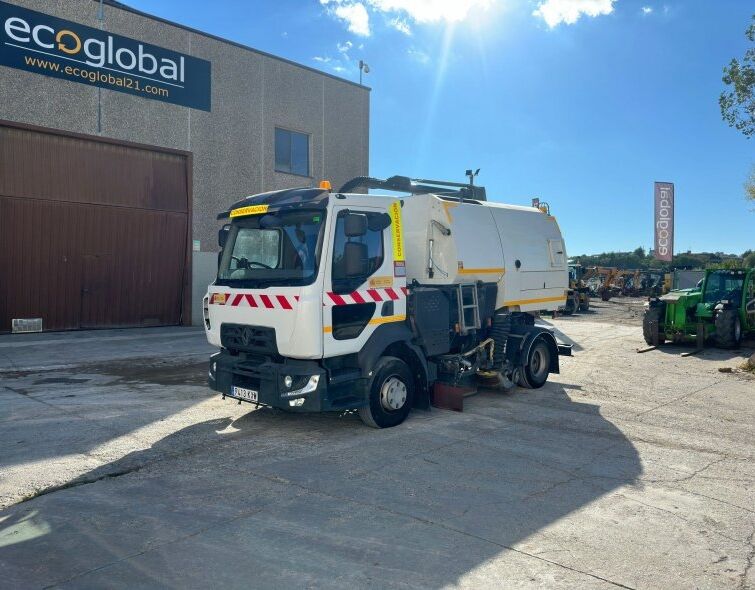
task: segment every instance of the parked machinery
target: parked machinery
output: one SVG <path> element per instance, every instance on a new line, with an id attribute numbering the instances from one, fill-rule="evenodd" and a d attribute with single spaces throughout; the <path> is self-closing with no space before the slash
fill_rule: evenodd
<path id="1" fill-rule="evenodd" d="M 702 284 L 698 287 L 671 291 L 663 296 L 649 299 L 643 322 L 643 336 L 649 345 L 661 344 L 665 341 L 681 342 L 696 337 L 700 346 L 709 339 L 721 348 L 733 348 L 738 346 L 744 333 L 755 332 L 755 269 L 719 269 L 706 271 Z"/>
<path id="2" fill-rule="evenodd" d="M 570 315 L 578 311 L 588 311 L 590 306 L 590 289 L 585 282 L 584 278 L 589 271 L 579 263 L 569 263 L 569 288 L 565 305 L 562 311 L 565 315 Z"/>

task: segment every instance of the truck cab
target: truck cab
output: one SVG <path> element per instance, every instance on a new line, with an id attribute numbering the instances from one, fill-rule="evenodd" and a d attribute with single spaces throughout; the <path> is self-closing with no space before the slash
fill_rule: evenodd
<path id="1" fill-rule="evenodd" d="M 427 253 L 410 240 L 408 250 L 405 235 L 427 240 L 416 224 L 433 228 L 433 218 L 420 220 L 424 201 L 392 196 L 331 191 L 326 184 L 320 188 L 296 188 L 243 198 L 217 217 L 226 222 L 219 234 L 218 275 L 204 299 L 204 320 L 208 341 L 220 349 L 210 360 L 209 385 L 227 397 L 295 412 L 356 410 L 368 425 L 378 427 L 394 426 L 404 420 L 412 406 L 428 407 L 430 389 L 445 365 L 440 357 L 468 355 L 461 365 L 479 369 L 479 358 L 492 363 L 492 346 L 480 347 L 482 341 L 489 341 L 495 312 L 508 296 L 513 312 L 541 306 L 543 292 L 554 306 L 565 298 L 566 272 L 563 267 L 563 280 L 550 278 L 552 261 L 537 276 L 542 288 L 526 300 L 508 294 L 500 281 L 506 271 L 493 213 L 475 209 L 490 226 L 489 238 L 498 248 L 497 253 L 485 248 L 486 268 L 465 267 L 454 258 L 470 247 L 456 248 L 453 242 L 435 238 L 436 258 L 464 277 L 466 292 L 451 279 L 439 280 L 438 270 L 431 267 L 424 281 L 417 280 L 426 270 Z M 530 386 L 541 386 L 549 372 L 558 371 L 558 348 L 552 335 L 546 334 L 538 347 L 540 367 L 530 375 Z M 559 233 L 558 240 L 543 239 L 544 256 L 564 255 Z M 450 234 L 454 227 L 446 207 L 437 207 Z M 404 220 L 408 203 L 417 208 L 407 230 Z M 432 303 L 440 308 L 434 318 L 422 312 Z M 522 321 L 525 330 L 534 332 L 534 322 Z M 407 266 L 416 274 L 408 285 Z M 522 383 L 528 379 L 522 366 Z M 458 215 L 457 228 L 464 218 Z"/>

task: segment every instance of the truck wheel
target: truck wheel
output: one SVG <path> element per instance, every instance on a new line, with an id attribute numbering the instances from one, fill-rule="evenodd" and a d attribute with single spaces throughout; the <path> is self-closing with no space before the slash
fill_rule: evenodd
<path id="1" fill-rule="evenodd" d="M 653 335 L 653 331 L 652 326 L 655 321 L 658 325 L 658 344 L 663 344 L 666 338 L 662 328 L 665 318 L 665 306 L 655 306 L 647 309 L 643 318 L 643 335 L 647 345 L 654 346 Z"/>
<path id="2" fill-rule="evenodd" d="M 715 341 L 717 346 L 723 348 L 735 348 L 739 346 L 742 335 L 741 322 L 737 310 L 731 309 L 727 309 L 718 313 L 715 319 Z"/>
<path id="3" fill-rule="evenodd" d="M 386 356 L 381 358 L 374 370 L 372 380 L 369 387 L 369 404 L 365 407 L 359 408 L 358 413 L 363 422 L 368 426 L 375 428 L 387 428 L 399 425 L 405 420 L 411 408 L 414 389 L 414 385 L 411 371 L 405 362 L 395 357 Z"/>
<path id="4" fill-rule="evenodd" d="M 538 338 L 530 349 L 525 365 L 518 370 L 519 375 L 518 382 L 522 387 L 533 389 L 542 387 L 546 382 L 550 371 L 551 359 L 551 351 L 548 345 L 542 338 Z"/>
<path id="5" fill-rule="evenodd" d="M 575 299 L 573 294 L 569 294 L 566 300 L 563 312 L 564 315 L 571 315 L 576 312 L 577 308 L 575 304 Z"/>

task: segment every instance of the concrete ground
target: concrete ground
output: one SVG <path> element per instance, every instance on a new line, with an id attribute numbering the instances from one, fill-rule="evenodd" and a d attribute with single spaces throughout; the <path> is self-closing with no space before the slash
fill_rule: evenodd
<path id="1" fill-rule="evenodd" d="M 711 351 L 683 359 L 674 345 L 637 355 L 644 343 L 631 306 L 618 301 L 596 304 L 590 312 L 551 322 L 575 344 L 575 357 L 562 360 L 562 370 L 541 391 L 483 392 L 465 401 L 465 412 L 414 412 L 403 426 L 383 431 L 365 428 L 355 415 L 292 415 L 221 400 L 204 386 L 208 348 L 199 330 L 175 328 L 0 337 L 0 547 L 0 586 L 10 588 L 278 588 L 282 587 L 495 588 L 755 588 L 755 379 L 744 372 L 720 373 L 718 368 L 737 367 L 752 351 Z"/>

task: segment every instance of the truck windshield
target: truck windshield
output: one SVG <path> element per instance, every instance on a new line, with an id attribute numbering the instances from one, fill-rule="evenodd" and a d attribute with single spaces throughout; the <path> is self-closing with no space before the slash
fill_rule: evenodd
<path id="1" fill-rule="evenodd" d="M 317 274 L 320 255 L 325 212 L 321 210 L 311 211 L 301 211 L 277 213 L 239 219 L 233 222 L 220 261 L 216 284 L 246 288 L 255 288 L 273 285 L 305 285 L 313 282 Z"/>
<path id="2" fill-rule="evenodd" d="M 734 305 L 740 305 L 744 283 L 745 274 L 740 272 L 723 270 L 710 273 L 706 280 L 703 298 L 703 303 L 715 303 L 722 300 L 730 300 Z"/>

